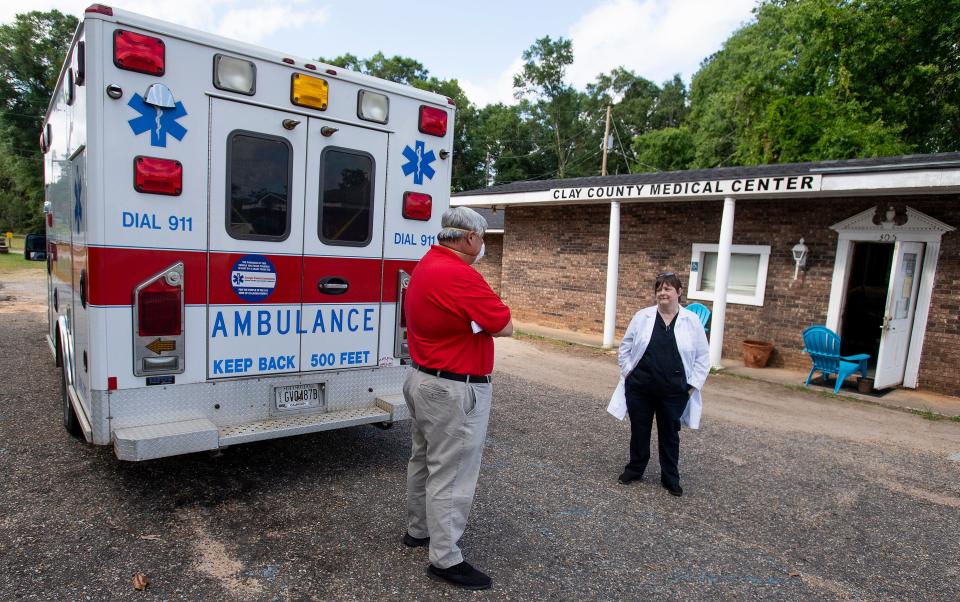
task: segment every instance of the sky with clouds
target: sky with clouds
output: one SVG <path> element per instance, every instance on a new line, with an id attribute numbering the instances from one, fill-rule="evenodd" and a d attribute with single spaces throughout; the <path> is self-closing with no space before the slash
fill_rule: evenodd
<path id="1" fill-rule="evenodd" d="M 366 0 L 362 2 L 338 0 L 105 0 L 101 3 L 307 58 L 332 57 L 347 53 L 366 58 L 377 52 L 411 57 L 421 62 L 435 77 L 458 80 L 472 102 L 481 106 L 493 102 L 512 103 L 512 76 L 520 70 L 522 52 L 541 36 L 562 37 L 572 40 L 575 60 L 568 70 L 568 81 L 581 90 L 598 75 L 621 65 L 659 84 L 678 73 L 688 82 L 704 58 L 720 49 L 727 36 L 751 19 L 756 0 L 546 0 L 428 1 Z M 16 13 L 54 8 L 80 17 L 92 0 L 21 0 L 0 4 L 0 22 L 10 23 Z"/>

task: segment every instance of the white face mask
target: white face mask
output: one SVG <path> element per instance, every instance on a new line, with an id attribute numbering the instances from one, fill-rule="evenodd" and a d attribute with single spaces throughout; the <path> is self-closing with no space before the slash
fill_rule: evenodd
<path id="1" fill-rule="evenodd" d="M 480 260 L 485 254 L 485 243 L 482 243 L 481 248 L 477 256 L 476 257 L 476 261 Z"/>

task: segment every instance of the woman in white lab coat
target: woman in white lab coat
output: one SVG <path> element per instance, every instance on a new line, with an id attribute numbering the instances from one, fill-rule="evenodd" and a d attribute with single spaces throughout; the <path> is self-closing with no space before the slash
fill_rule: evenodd
<path id="1" fill-rule="evenodd" d="M 656 305 L 638 311 L 631 321 L 619 348 L 620 382 L 608 408 L 609 412 L 621 419 L 629 412 L 631 423 L 630 460 L 617 481 L 624 485 L 642 478 L 650 457 L 650 441 L 653 417 L 657 420 L 659 458 L 661 469 L 661 484 L 674 496 L 682 495 L 679 471 L 679 434 L 681 422 L 694 429 L 698 429 L 702 402 L 700 391 L 709 373 L 709 348 L 704 328 L 696 314 L 680 306 L 679 299 L 682 293 L 682 283 L 674 272 L 663 272 L 657 276 L 655 283 Z"/>

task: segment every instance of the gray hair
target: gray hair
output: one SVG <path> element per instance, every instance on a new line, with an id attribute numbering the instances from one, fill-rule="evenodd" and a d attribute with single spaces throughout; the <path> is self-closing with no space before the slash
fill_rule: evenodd
<path id="1" fill-rule="evenodd" d="M 487 220 L 477 212 L 467 207 L 452 207 L 444 211 L 441 220 L 441 229 L 437 236 L 438 241 L 451 241 L 466 237 L 471 230 L 483 236 L 487 227 Z"/>

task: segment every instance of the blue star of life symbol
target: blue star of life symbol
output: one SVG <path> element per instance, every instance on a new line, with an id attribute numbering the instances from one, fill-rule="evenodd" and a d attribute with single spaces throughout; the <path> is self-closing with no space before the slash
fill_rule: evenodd
<path id="1" fill-rule="evenodd" d="M 422 185 L 424 176 L 431 180 L 435 174 L 435 170 L 429 165 L 437 158 L 432 150 L 425 152 L 425 143 L 422 141 L 416 141 L 414 150 L 407 144 L 402 152 L 403 156 L 407 159 L 407 163 L 402 165 L 402 171 L 405 176 L 412 174 L 415 185 Z"/>
<path id="2" fill-rule="evenodd" d="M 135 94 L 128 103 L 130 107 L 139 112 L 140 116 L 130 120 L 128 122 L 136 136 L 150 130 L 151 145 L 157 147 L 166 147 L 166 138 L 168 134 L 181 141 L 188 130 L 176 121 L 187 114 L 182 102 L 177 101 L 173 108 L 155 107 L 147 104 L 140 94 Z"/>
<path id="3" fill-rule="evenodd" d="M 242 284 L 244 280 L 244 276 L 241 274 L 234 274 L 233 277 L 233 283 L 236 285 Z"/>
<path id="4" fill-rule="evenodd" d="M 75 224 L 77 233 L 81 233 L 81 227 L 83 215 L 82 200 L 82 184 L 80 170 L 77 166 L 75 173 L 74 185 L 73 190 L 75 199 L 74 214 Z"/>

